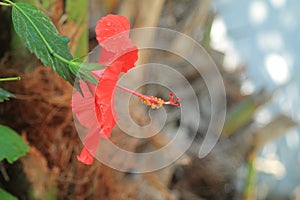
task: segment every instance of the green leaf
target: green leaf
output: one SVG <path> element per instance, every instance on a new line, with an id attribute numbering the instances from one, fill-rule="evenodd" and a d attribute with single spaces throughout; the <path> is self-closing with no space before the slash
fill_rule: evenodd
<path id="1" fill-rule="evenodd" d="M 54 25 L 51 21 L 49 17 L 33 5 L 22 3 L 14 3 L 10 1 L 6 1 L 11 3 L 13 7 L 12 10 L 12 19 L 15 31 L 30 51 L 35 54 L 37 58 L 41 60 L 44 65 L 48 65 L 52 67 L 54 71 L 55 71 L 66 80 L 73 84 L 75 77 L 70 71 L 68 67 L 68 62 L 73 59 L 68 46 L 68 42 L 65 36 L 61 36 Z"/>
<path id="2" fill-rule="evenodd" d="M 23 140 L 15 131 L 10 128 L 6 126 L 0 125 L 0 161 L 6 158 L 9 163 L 12 163 L 22 156 L 26 154 L 26 153 L 29 149 L 29 147 Z"/>
<path id="3" fill-rule="evenodd" d="M 3 102 L 5 100 L 9 100 L 9 98 L 14 98 L 15 96 L 9 92 L 1 88 L 0 89 L 0 102 Z"/>
<path id="4" fill-rule="evenodd" d="M 0 188 L 0 199 L 3 200 L 17 200 L 17 198 L 12 195 L 4 190 Z"/>

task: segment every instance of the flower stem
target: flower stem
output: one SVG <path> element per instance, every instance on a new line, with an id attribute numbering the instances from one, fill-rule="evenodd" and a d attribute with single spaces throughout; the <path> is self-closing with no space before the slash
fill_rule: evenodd
<path id="1" fill-rule="evenodd" d="M 5 81 L 16 81 L 21 80 L 21 77 L 9 77 L 7 78 L 0 78 L 0 82 Z"/>

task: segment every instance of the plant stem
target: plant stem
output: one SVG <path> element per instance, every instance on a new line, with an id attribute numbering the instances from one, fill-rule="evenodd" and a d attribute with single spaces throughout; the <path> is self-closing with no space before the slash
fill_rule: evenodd
<path id="1" fill-rule="evenodd" d="M 11 4 L 3 3 L 5 2 L 0 2 L 0 6 L 9 6 L 10 8 Z"/>
<path id="2" fill-rule="evenodd" d="M 248 159 L 248 172 L 247 176 L 246 183 L 244 190 L 244 200 L 250 200 L 254 199 L 255 180 L 255 174 L 254 162 L 256 154 L 256 153 L 254 150 L 249 154 Z"/>
<path id="3" fill-rule="evenodd" d="M 66 59 L 53 51 L 51 52 L 49 48 L 50 53 L 55 57 L 64 63 L 70 65 L 74 65 L 74 62 L 71 61 Z"/>
<path id="4" fill-rule="evenodd" d="M 7 78 L 0 78 L 0 82 L 5 81 L 16 81 L 21 80 L 21 77 L 9 77 Z"/>

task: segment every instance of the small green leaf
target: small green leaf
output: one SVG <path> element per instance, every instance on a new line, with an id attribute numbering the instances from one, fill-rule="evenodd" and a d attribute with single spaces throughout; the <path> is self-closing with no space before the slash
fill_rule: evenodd
<path id="1" fill-rule="evenodd" d="M 90 82 L 96 85 L 98 84 L 97 80 L 96 79 L 91 73 L 92 72 L 86 71 L 81 71 L 80 76 L 79 74 L 80 78 L 80 79 Z"/>
<path id="2" fill-rule="evenodd" d="M 9 100 L 9 98 L 15 98 L 15 96 L 9 92 L 1 88 L 0 89 L 0 102 L 3 102 L 5 100 Z"/>
<path id="3" fill-rule="evenodd" d="M 0 199 L 3 200 L 17 200 L 17 198 L 12 195 L 4 190 L 0 188 Z"/>
<path id="4" fill-rule="evenodd" d="M 96 70 L 105 68 L 106 66 L 101 65 L 96 63 L 92 63 L 82 62 L 84 63 L 80 63 L 80 70 L 88 70 L 88 71 L 92 70 Z"/>
<path id="5" fill-rule="evenodd" d="M 80 63 L 80 67 L 81 65 L 79 72 L 80 75 L 79 75 L 82 80 L 88 81 L 96 85 L 98 84 L 96 83 L 98 83 L 96 79 L 92 74 L 90 71 L 95 70 L 101 69 L 105 68 L 105 66 L 97 64 L 98 63 L 92 63 L 82 62 L 84 63 Z"/>
<path id="6" fill-rule="evenodd" d="M 15 131 L 8 127 L 1 125 L 0 126 L 0 161 L 6 158 L 9 163 L 12 163 L 22 156 L 26 154 L 26 153 L 29 149 L 29 147 L 23 140 Z"/>
<path id="7" fill-rule="evenodd" d="M 41 60 L 44 65 L 48 65 L 52 67 L 54 71 L 55 71 L 66 80 L 73 84 L 75 77 L 70 71 L 68 67 L 68 62 L 73 59 L 68 46 L 68 41 L 65 36 L 60 36 L 56 28 L 51 21 L 49 17 L 33 5 L 22 3 L 14 3 L 8 0 L 12 5 L 12 18 L 15 31 L 30 51 L 35 54 L 37 58 Z"/>
<path id="8" fill-rule="evenodd" d="M 92 73 L 89 71 L 94 70 L 105 68 L 105 66 L 97 64 L 98 63 L 89 63 L 85 62 L 81 63 L 77 62 L 71 62 L 72 66 L 71 64 L 69 67 L 73 74 L 76 74 L 77 77 L 85 81 L 88 81 L 94 84 L 97 84 L 97 80 L 96 79 L 92 74 Z"/>

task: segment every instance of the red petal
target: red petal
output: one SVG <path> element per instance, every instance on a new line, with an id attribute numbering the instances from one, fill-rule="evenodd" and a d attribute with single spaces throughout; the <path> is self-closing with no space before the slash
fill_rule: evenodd
<path id="1" fill-rule="evenodd" d="M 85 164 L 90 165 L 93 163 L 94 157 L 92 154 L 90 154 L 88 150 L 84 147 L 81 152 L 79 156 L 77 156 L 77 159 L 81 162 Z"/>
<path id="2" fill-rule="evenodd" d="M 116 84 L 118 80 L 118 76 L 121 72 L 121 68 L 119 67 L 107 67 L 104 72 L 103 75 L 99 80 L 98 85 L 96 89 L 95 98 L 96 110 L 96 114 L 100 128 L 103 132 L 106 137 L 110 137 L 110 133 L 116 122 L 115 121 L 114 116 L 115 112 L 112 105 L 113 94 Z"/>
<path id="3" fill-rule="evenodd" d="M 114 62 L 113 62 L 111 66 L 120 67 L 121 67 L 121 72 L 123 72 L 125 73 L 133 67 L 135 66 L 135 62 L 137 61 L 138 57 L 138 50 L 135 46 L 133 47 L 122 55 Z"/>
<path id="4" fill-rule="evenodd" d="M 90 83 L 81 81 L 80 86 L 82 90 L 83 96 L 77 91 L 73 94 L 72 99 L 72 110 L 80 124 L 85 127 L 90 129 L 83 142 L 85 147 L 83 149 L 81 153 L 77 158 L 77 159 L 85 164 L 92 164 L 94 155 L 98 146 L 100 139 L 102 135 L 98 125 L 97 117 L 96 116 L 94 100 L 95 100 L 94 94 L 96 86 Z M 100 69 L 101 70 L 96 70 L 92 71 L 92 72 L 96 78 L 99 78 L 102 74 L 104 70 Z"/>
<path id="5" fill-rule="evenodd" d="M 129 37 L 129 31 L 127 31 L 113 36 L 105 40 L 101 43 L 98 44 L 102 46 L 102 48 L 103 48 L 107 51 L 114 53 L 116 58 L 120 56 L 127 51 L 133 48 L 136 48 L 132 43 Z"/>
<path id="6" fill-rule="evenodd" d="M 119 76 L 121 72 L 127 72 L 130 68 L 134 67 L 134 63 L 135 63 L 138 57 L 138 51 L 136 47 L 132 45 L 133 46 L 132 50 L 126 53 L 115 60 L 110 66 L 106 68 L 99 80 L 98 85 L 96 88 L 95 96 L 96 110 L 96 115 L 101 129 L 106 137 L 109 137 L 111 131 L 115 125 L 116 121 L 116 116 L 115 111 L 112 105 L 113 103 L 113 93 L 115 89 Z"/>
<path id="7" fill-rule="evenodd" d="M 96 85 L 86 82 L 80 81 L 80 86 L 82 90 L 83 96 L 78 92 L 78 91 L 73 94 L 72 99 L 72 110 L 75 115 L 82 126 L 87 127 L 85 128 L 90 128 L 97 124 L 97 118 L 95 114 L 94 93 L 95 93 Z M 104 70 L 105 69 L 99 69 L 101 70 L 96 70 L 92 71 L 92 72 L 97 79 L 101 76 Z"/>
<path id="8" fill-rule="evenodd" d="M 107 46 L 103 47 L 101 52 L 100 57 L 99 63 L 103 65 L 109 66 L 118 61 L 122 61 L 122 65 L 130 66 L 132 67 L 136 61 L 138 57 L 137 56 L 137 47 L 131 43 L 130 43 L 125 46 L 121 48 L 119 45 L 119 50 L 110 51 L 112 50 L 108 47 Z"/>
<path id="9" fill-rule="evenodd" d="M 100 19 L 98 22 L 95 30 L 96 32 L 98 43 L 100 44 L 108 38 L 123 32 L 126 31 L 130 30 L 130 25 L 128 21 L 125 16 L 115 15 L 110 14 Z"/>
<path id="10" fill-rule="evenodd" d="M 90 129 L 83 142 L 86 149 L 88 149 L 89 153 L 93 156 L 94 156 L 98 147 L 100 140 L 100 138 L 104 136 L 102 133 L 102 131 L 97 124 L 92 128 Z"/>
<path id="11" fill-rule="evenodd" d="M 75 93 L 72 97 L 72 110 L 78 120 L 82 126 L 88 128 L 92 127 L 93 123 L 93 117 L 95 120 L 94 97 L 94 93 L 96 86 L 91 84 L 89 84 L 90 90 L 88 87 L 87 83 L 81 82 L 80 86 L 82 90 L 84 97 L 78 92 Z"/>
<path id="12" fill-rule="evenodd" d="M 97 39 L 102 48 L 100 56 L 100 63 L 108 66 L 103 73 L 99 80 L 98 85 L 96 89 L 95 95 L 96 113 L 99 125 L 105 136 L 109 137 L 111 131 L 115 125 L 117 119 L 115 119 L 116 117 L 115 111 L 112 105 L 113 93 L 120 74 L 122 72 L 126 72 L 134 66 L 134 64 L 138 58 L 138 51 L 136 46 L 132 44 L 131 40 L 129 38 L 129 33 L 130 25 L 128 21 L 125 17 L 116 15 L 109 15 L 99 20 L 96 29 Z"/>
<path id="13" fill-rule="evenodd" d="M 128 21 L 124 16 L 116 15 L 107 15 L 98 21 L 96 29 L 96 33 L 98 42 L 102 47 L 102 50 L 100 56 L 100 63 L 107 66 L 111 66 L 113 63 L 126 68 L 121 71 L 123 72 L 127 72 L 129 68 L 133 67 L 137 59 L 137 46 L 133 45 L 129 37 L 130 25 Z"/>

